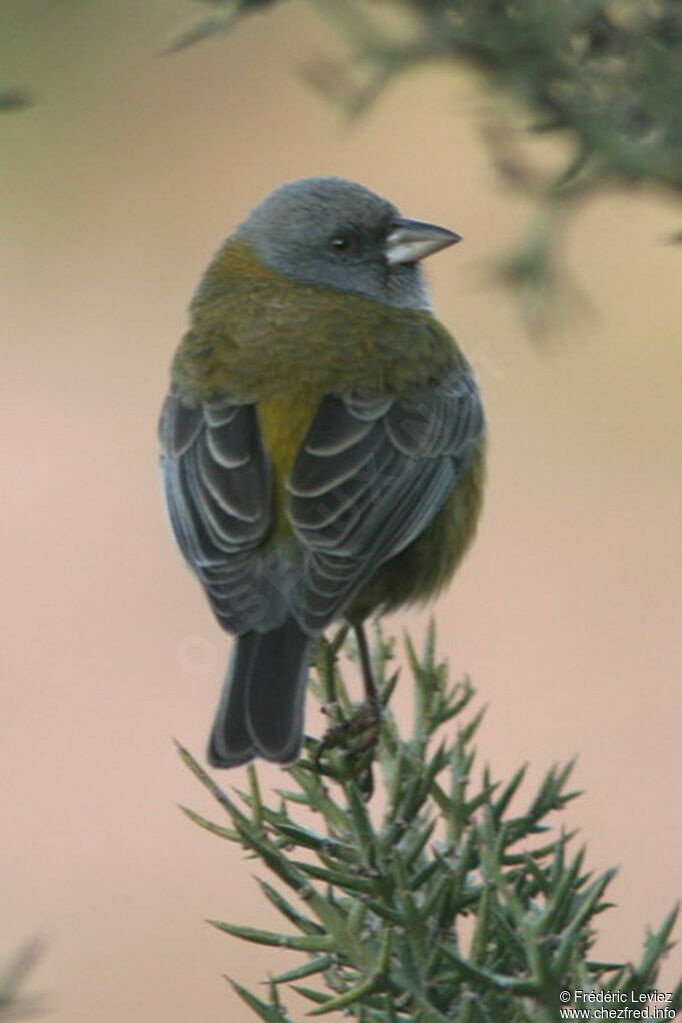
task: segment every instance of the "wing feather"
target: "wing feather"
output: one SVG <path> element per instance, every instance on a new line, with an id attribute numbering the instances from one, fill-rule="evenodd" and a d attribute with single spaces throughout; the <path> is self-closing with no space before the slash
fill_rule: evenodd
<path id="1" fill-rule="evenodd" d="M 483 415 L 476 385 L 469 370 L 459 367 L 447 375 L 442 382 L 400 399 L 356 394 L 324 397 L 289 477 L 289 513 L 293 528 L 304 552 L 304 575 L 295 592 L 296 615 L 307 629 L 320 629 L 341 612 L 357 590 L 385 562 L 410 545 L 436 515 L 469 462 L 483 430 Z M 326 452 L 322 440 L 327 434 L 327 422 L 333 425 L 334 442 Z M 359 423 L 370 427 L 361 434 Z"/>
<path id="2" fill-rule="evenodd" d="M 254 406 L 223 399 L 203 404 L 187 405 L 176 393 L 169 394 L 162 412 L 160 427 L 164 489 L 173 533 L 188 563 L 199 578 L 218 619 L 227 630 L 240 633 L 249 629 L 267 630 L 280 624 L 286 614 L 284 569 L 260 549 L 270 527 L 272 511 L 272 488 L 270 467 L 263 448 Z"/>

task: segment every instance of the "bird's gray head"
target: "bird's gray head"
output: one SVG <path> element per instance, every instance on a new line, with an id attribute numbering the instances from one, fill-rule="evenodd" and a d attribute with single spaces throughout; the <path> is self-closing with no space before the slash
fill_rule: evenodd
<path id="1" fill-rule="evenodd" d="M 338 177 L 321 177 L 297 180 L 279 187 L 254 208 L 236 233 L 253 246 L 264 263 L 284 275 L 306 282 L 357 293 L 378 301 L 401 307 L 429 309 L 429 302 L 418 261 L 425 256 L 459 240 L 459 235 L 446 229 L 403 218 L 392 204 L 358 184 Z"/>

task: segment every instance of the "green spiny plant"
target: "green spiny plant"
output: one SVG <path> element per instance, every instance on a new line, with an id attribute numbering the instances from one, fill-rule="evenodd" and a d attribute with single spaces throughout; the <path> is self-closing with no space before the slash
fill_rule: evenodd
<path id="1" fill-rule="evenodd" d="M 262 892 L 287 923 L 280 933 L 224 921 L 212 921 L 220 931 L 246 941 L 301 952 L 302 964 L 271 976 L 266 999 L 232 980 L 233 987 L 257 1017 L 270 1023 L 292 1023 L 280 995 L 288 984 L 311 1003 L 310 1017 L 340 1010 L 363 1023 L 518 1023 L 559 1021 L 566 991 L 602 992 L 593 1009 L 618 996 L 617 1008 L 643 1009 L 641 999 L 653 991 L 678 912 L 673 909 L 657 931 L 648 934 L 638 965 L 604 962 L 592 957 L 595 918 L 607 908 L 606 891 L 615 871 L 595 877 L 584 867 L 584 850 L 569 852 L 572 834 L 549 834 L 548 815 L 562 810 L 578 793 L 566 789 L 572 765 L 552 767 L 523 811 L 515 810 L 526 768 L 521 768 L 505 783 L 494 781 L 486 768 L 475 782 L 473 740 L 483 714 L 463 719 L 475 693 L 467 680 L 448 685 L 446 665 L 436 662 L 434 627 L 430 628 L 421 658 L 406 638 L 407 658 L 414 686 L 414 711 L 411 732 L 404 736 L 388 705 L 399 672 L 392 670 L 393 643 L 374 630 L 373 664 L 384 708 L 378 735 L 360 747 L 337 726 L 337 741 L 320 746 L 309 740 L 306 755 L 286 770 L 290 786 L 278 790 L 275 804 L 265 802 L 255 769 L 249 768 L 250 788 L 234 801 L 181 746 L 182 758 L 227 814 L 227 824 L 214 823 L 186 808 L 187 817 L 217 836 L 241 845 L 271 871 L 279 884 L 259 880 Z M 352 710 L 336 658 L 346 635 L 343 629 L 332 642 L 320 641 L 314 688 L 336 725 Z M 368 802 L 368 778 L 378 767 L 381 809 Z M 664 1008 L 669 1019 L 682 1004 L 682 979 Z"/>

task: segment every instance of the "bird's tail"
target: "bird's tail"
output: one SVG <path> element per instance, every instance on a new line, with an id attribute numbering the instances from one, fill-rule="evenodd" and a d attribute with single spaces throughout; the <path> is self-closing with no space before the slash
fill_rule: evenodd
<path id="1" fill-rule="evenodd" d="M 211 735 L 208 750 L 208 760 L 214 767 L 230 767 L 245 763 L 257 755 L 278 763 L 287 763 L 295 759 L 301 747 L 303 736 L 303 714 L 311 637 L 304 633 L 293 618 L 288 618 L 282 625 L 266 633 L 248 632 L 237 639 Z"/>

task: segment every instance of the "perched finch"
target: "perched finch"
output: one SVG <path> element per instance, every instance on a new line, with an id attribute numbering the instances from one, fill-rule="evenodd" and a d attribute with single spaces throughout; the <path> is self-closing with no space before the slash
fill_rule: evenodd
<path id="1" fill-rule="evenodd" d="M 208 749 L 208 761 L 219 768 L 241 764 L 257 756 L 285 764 L 297 758 L 302 744 L 307 671 L 314 639 L 334 620 L 346 619 L 365 643 L 361 625 L 366 616 L 432 597 L 448 582 L 473 536 L 481 504 L 484 470 L 484 417 L 473 372 L 448 331 L 433 317 L 419 260 L 460 240 L 445 228 L 403 218 L 392 204 L 357 184 L 334 176 L 297 180 L 277 188 L 253 209 L 212 258 L 190 306 L 190 325 L 174 357 L 171 386 L 160 421 L 164 488 L 172 529 L 184 557 L 202 585 L 220 625 L 236 639 Z"/>

